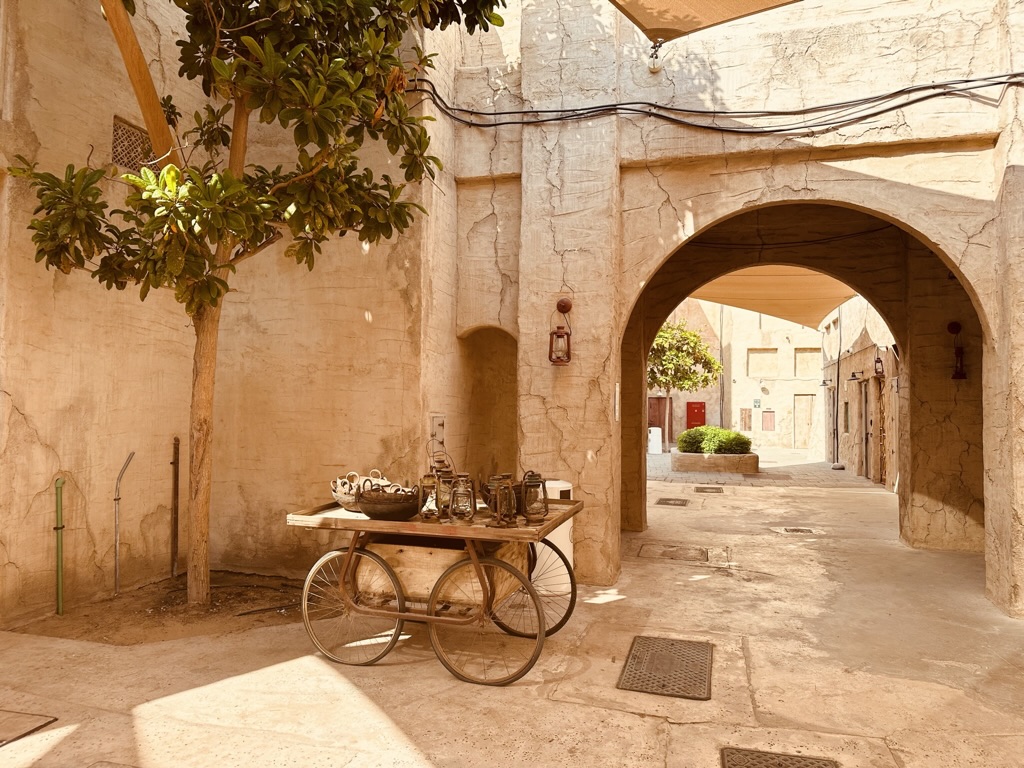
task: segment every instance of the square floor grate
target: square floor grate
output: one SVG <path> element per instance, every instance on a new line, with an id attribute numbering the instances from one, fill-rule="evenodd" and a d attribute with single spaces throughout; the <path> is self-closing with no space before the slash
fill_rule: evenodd
<path id="1" fill-rule="evenodd" d="M 723 748 L 721 752 L 722 768 L 841 768 L 837 762 L 829 759 L 734 748 Z"/>
<path id="2" fill-rule="evenodd" d="M 0 746 L 4 745 L 35 732 L 56 721 L 55 717 L 10 711 L 0 710 Z"/>
<path id="3" fill-rule="evenodd" d="M 616 688 L 661 695 L 700 700 L 708 700 L 711 696 L 711 673 L 714 646 L 710 643 L 641 636 L 636 636 Z"/>
<path id="4" fill-rule="evenodd" d="M 648 558 L 661 558 L 687 561 L 708 562 L 709 558 L 707 548 L 703 547 L 688 545 L 643 544 L 639 551 L 638 556 Z"/>
<path id="5" fill-rule="evenodd" d="M 688 499 L 672 498 L 660 498 L 654 503 L 659 506 L 669 506 L 684 507 L 688 505 Z"/>
<path id="6" fill-rule="evenodd" d="M 708 486 L 699 486 L 694 488 L 695 493 L 723 493 L 723 488 L 718 486 L 706 487 Z"/>

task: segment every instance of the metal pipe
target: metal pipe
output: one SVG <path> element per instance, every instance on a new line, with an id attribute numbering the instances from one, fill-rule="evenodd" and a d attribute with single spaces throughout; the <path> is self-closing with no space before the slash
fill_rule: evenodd
<path id="1" fill-rule="evenodd" d="M 114 595 L 119 594 L 120 588 L 120 579 L 119 546 L 120 542 L 119 523 L 120 482 L 128 466 L 135 454 L 133 450 L 128 456 L 118 476 L 115 487 L 114 508 L 115 548 L 114 558 L 115 572 L 115 586 Z"/>
<path id="2" fill-rule="evenodd" d="M 177 436 L 173 438 L 172 469 L 171 523 L 171 576 L 175 578 L 177 573 L 179 522 L 179 484 L 180 450 L 180 440 Z"/>
<path id="3" fill-rule="evenodd" d="M 65 482 L 64 477 L 58 477 L 55 482 L 56 504 L 56 524 L 54 528 L 56 535 L 56 611 L 57 615 L 63 615 L 63 534 L 62 489 Z"/>

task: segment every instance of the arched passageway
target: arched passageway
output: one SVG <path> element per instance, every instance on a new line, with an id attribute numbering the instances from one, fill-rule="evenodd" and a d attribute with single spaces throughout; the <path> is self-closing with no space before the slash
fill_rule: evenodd
<path id="1" fill-rule="evenodd" d="M 755 209 L 727 218 L 699 233 L 670 255 L 644 286 L 627 323 L 621 348 L 622 392 L 621 508 L 623 529 L 637 531 L 646 528 L 645 385 L 646 354 L 659 327 L 681 301 L 710 280 L 740 268 L 769 264 L 794 265 L 820 271 L 848 284 L 871 303 L 887 323 L 901 351 L 899 402 L 901 431 L 897 455 L 901 538 L 914 547 L 982 552 L 985 548 L 981 357 L 984 329 L 969 295 L 942 258 L 912 234 L 873 214 L 836 205 L 796 203 Z M 954 360 L 952 341 L 947 328 L 952 321 L 961 324 L 967 379 L 951 379 Z"/>

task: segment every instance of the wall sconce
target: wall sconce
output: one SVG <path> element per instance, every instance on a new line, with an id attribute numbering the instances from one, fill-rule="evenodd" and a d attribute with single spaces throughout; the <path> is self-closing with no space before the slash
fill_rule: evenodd
<path id="1" fill-rule="evenodd" d="M 963 326 L 958 322 L 955 321 L 948 324 L 947 330 L 954 338 L 954 371 L 951 377 L 954 380 L 964 380 L 967 378 L 964 365 L 964 349 L 962 340 L 960 334 Z"/>
<path id="2" fill-rule="evenodd" d="M 864 371 L 852 371 L 847 381 L 852 382 L 856 382 L 861 380 L 860 377 L 863 376 Z"/>
<path id="3" fill-rule="evenodd" d="M 821 382 L 820 386 L 823 387 L 831 387 L 832 383 L 832 379 L 830 378 L 824 378 Z"/>
<path id="4" fill-rule="evenodd" d="M 880 356 L 876 356 L 874 363 L 874 372 L 877 377 L 885 377 L 884 364 Z"/>
<path id="5" fill-rule="evenodd" d="M 557 325 L 555 329 L 550 332 L 549 343 L 549 360 L 553 365 L 560 366 L 568 365 L 571 360 L 571 328 L 567 315 L 572 309 L 572 300 L 564 297 L 559 299 L 556 305 L 556 309 L 562 316 L 565 321 L 565 325 Z"/>

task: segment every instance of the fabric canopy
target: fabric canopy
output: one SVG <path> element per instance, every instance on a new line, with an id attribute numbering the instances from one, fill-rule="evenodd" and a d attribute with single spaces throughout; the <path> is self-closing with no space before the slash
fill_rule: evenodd
<path id="1" fill-rule="evenodd" d="M 609 0 L 653 42 L 666 42 L 699 30 L 794 2 L 799 0 Z"/>
<path id="2" fill-rule="evenodd" d="M 826 275 L 799 267 L 781 266 L 765 266 L 747 268 L 730 273 L 708 283 L 693 293 L 690 297 L 766 314 L 817 329 L 828 315 L 847 300 L 858 294 L 845 284 Z"/>

